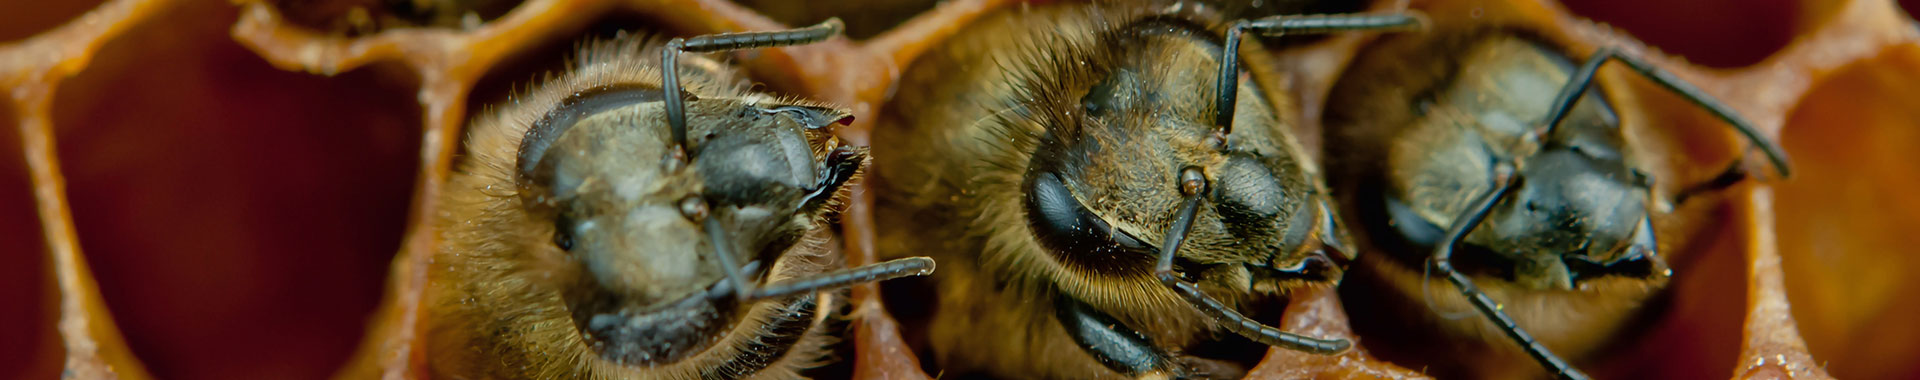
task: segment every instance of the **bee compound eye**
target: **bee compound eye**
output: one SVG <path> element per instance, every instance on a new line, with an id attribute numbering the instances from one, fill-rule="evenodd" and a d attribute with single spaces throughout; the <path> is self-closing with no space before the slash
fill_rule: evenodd
<path id="1" fill-rule="evenodd" d="M 574 236 L 574 225 L 569 218 L 561 217 L 555 220 L 554 230 L 552 238 L 552 243 L 560 249 L 570 251 L 573 249 L 575 241 Z"/>

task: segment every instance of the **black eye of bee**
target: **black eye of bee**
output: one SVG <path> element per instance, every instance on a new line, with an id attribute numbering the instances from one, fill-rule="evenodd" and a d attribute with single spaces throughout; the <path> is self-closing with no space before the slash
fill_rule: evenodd
<path id="1" fill-rule="evenodd" d="M 1150 247 L 1124 232 L 1116 230 L 1085 207 L 1071 194 L 1059 175 L 1052 173 L 1040 173 L 1029 181 L 1026 204 L 1030 224 L 1042 244 L 1057 253 L 1086 253 L 1106 258 L 1115 258 L 1129 253 L 1150 252 Z M 1135 255 L 1144 259 L 1147 255 Z"/>
<path id="2" fill-rule="evenodd" d="M 555 220 L 554 230 L 552 238 L 552 243 L 557 247 L 563 250 L 571 251 L 574 245 L 574 225 L 570 218 L 562 217 L 557 217 Z"/>
<path id="3" fill-rule="evenodd" d="M 1244 236 L 1251 236 L 1270 231 L 1259 230 L 1273 228 L 1273 221 L 1281 219 L 1283 205 L 1289 204 L 1288 197 L 1296 197 L 1269 168 L 1250 155 L 1235 154 L 1215 172 L 1218 185 L 1214 186 L 1216 203 L 1214 209 L 1234 233 Z"/>
<path id="4" fill-rule="evenodd" d="M 521 142 L 516 164 L 522 177 L 530 178 L 539 175 L 539 165 L 554 142 L 581 120 L 596 114 L 620 107 L 660 101 L 661 97 L 659 90 L 621 86 L 600 86 L 570 95 L 552 110 L 546 113 L 529 128 Z"/>

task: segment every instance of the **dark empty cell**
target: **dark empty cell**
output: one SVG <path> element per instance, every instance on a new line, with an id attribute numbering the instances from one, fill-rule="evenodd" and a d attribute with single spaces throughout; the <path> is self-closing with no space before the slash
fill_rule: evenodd
<path id="1" fill-rule="evenodd" d="M 1910 23 L 1914 23 L 1916 28 L 1920 30 L 1920 22 L 1915 22 L 1914 19 L 1920 19 L 1920 16 L 1916 16 L 1916 12 L 1920 12 L 1920 0 L 1901 0 L 1897 3 L 1907 16 Z"/>
<path id="2" fill-rule="evenodd" d="M 521 0 L 268 0 L 267 2 L 280 11 L 288 21 L 300 26 L 325 32 L 349 35 L 366 35 L 389 29 L 426 27 L 435 28 L 463 29 L 470 23 L 483 23 L 492 21 L 510 12 L 522 2 Z"/>
<path id="3" fill-rule="evenodd" d="M 414 95 L 414 79 L 382 68 L 358 70 L 333 78 L 276 69 L 226 36 L 238 9 L 224 2 L 180 2 L 154 18 L 104 45 L 96 60 L 57 92 L 54 120 L 80 241 L 110 310 L 134 352 L 157 378 L 200 379 L 319 379 L 337 370 L 360 341 L 384 289 L 388 265 L 400 244 L 417 167 L 421 117 Z"/>
<path id="4" fill-rule="evenodd" d="M 68 0 L 64 1 L 0 1 L 0 44 L 24 39 L 60 26 L 102 4 L 105 0 Z"/>
<path id="5" fill-rule="evenodd" d="M 1711 67 L 1726 68 L 1752 65 L 1782 49 L 1792 38 L 1797 30 L 1802 8 L 1799 2 L 1788 0 L 1709 0 L 1687 1 L 1652 0 L 1565 0 L 1564 5 L 1575 14 L 1619 28 L 1631 36 L 1667 53 L 1681 56 L 1694 63 Z"/>
<path id="6" fill-rule="evenodd" d="M 932 9 L 937 4 L 937 0 L 846 0 L 824 1 L 760 0 L 734 0 L 739 4 L 789 26 L 804 26 L 819 23 L 831 17 L 840 17 L 846 24 L 846 37 L 854 39 L 866 39 L 887 31 L 921 13 Z"/>
<path id="7" fill-rule="evenodd" d="M 0 349 L 0 378 L 15 379 L 50 379 L 58 376 L 64 352 L 56 334 L 57 299 L 33 196 L 17 129 L 0 130 L 0 242 L 6 242 L 0 253 L 0 306 L 0 328 Z M 5 102 L 0 102 L 0 122 L 15 126 L 18 119 Z"/>

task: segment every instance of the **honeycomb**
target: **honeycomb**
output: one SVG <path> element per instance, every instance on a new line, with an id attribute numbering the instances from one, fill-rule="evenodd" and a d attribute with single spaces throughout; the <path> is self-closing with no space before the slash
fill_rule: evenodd
<path id="1" fill-rule="evenodd" d="M 566 51 L 565 41 L 612 14 L 626 14 L 679 34 L 775 29 L 841 14 L 855 38 L 749 54 L 739 61 L 773 89 L 849 106 L 861 121 L 843 132 L 859 144 L 901 67 L 979 14 L 1020 4 L 1011 0 L 949 0 L 936 4 L 866 0 L 798 7 L 775 1 L 734 3 L 721 0 L 526 0 L 499 14 L 447 22 L 316 24 L 291 1 L 104 0 L 0 3 L 0 85 L 9 91 L 0 113 L 19 133 L 0 133 L 0 280 L 0 323 L 0 378 L 425 378 L 419 301 L 433 235 L 428 223 L 467 115 L 527 78 L 530 57 Z M 1920 245 L 1920 200 L 1899 189 L 1920 188 L 1912 153 L 1920 149 L 1920 31 L 1898 3 L 1881 0 L 1567 0 L 1382 0 L 1373 9 L 1503 9 L 1563 34 L 1582 51 L 1609 44 L 1641 53 L 1726 101 L 1787 147 L 1796 169 L 1792 176 L 1736 187 L 1708 246 L 1696 252 L 1698 270 L 1675 280 L 1671 310 L 1646 326 L 1646 335 L 1590 370 L 1602 378 L 1920 378 L 1920 324 L 1910 323 L 1920 306 L 1902 297 L 1920 292 L 1920 255 L 1898 253 Z M 849 377 L 894 379 L 931 378 L 905 344 L 871 284 L 854 289 Z M 1347 59 L 1370 37 L 1342 35 L 1279 51 L 1302 107 L 1303 143 L 1318 143 L 1318 108 Z M 1421 377 L 1420 372 L 1367 356 L 1365 346 L 1395 343 L 1374 336 L 1349 355 L 1323 357 L 1276 349 L 1249 375 L 1256 378 Z M 1278 327 L 1351 337 L 1340 298 L 1319 293 L 1297 296 Z M 1732 135 L 1651 131 L 1677 171 L 1733 153 Z M 844 220 L 845 252 L 855 264 L 872 262 L 871 195 L 858 192 Z M 1650 94 L 1635 104 L 1649 114 L 1707 123 L 1672 99 Z"/>

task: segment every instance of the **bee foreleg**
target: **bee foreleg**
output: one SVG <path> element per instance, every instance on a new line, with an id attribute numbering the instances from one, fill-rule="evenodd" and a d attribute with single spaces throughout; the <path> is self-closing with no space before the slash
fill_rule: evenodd
<path id="1" fill-rule="evenodd" d="M 1154 274 L 1162 283 L 1171 288 L 1199 310 L 1213 318 L 1230 331 L 1254 341 L 1264 344 L 1306 352 L 1331 355 L 1345 353 L 1351 346 L 1349 341 L 1342 339 L 1324 340 L 1286 332 L 1260 323 L 1244 316 L 1202 292 L 1197 286 L 1182 279 L 1172 268 L 1175 255 L 1190 229 L 1207 187 L 1205 176 L 1198 167 L 1188 167 L 1180 173 L 1180 187 L 1186 199 L 1178 210 L 1174 222 L 1163 242 Z"/>
<path id="2" fill-rule="evenodd" d="M 747 292 L 749 299 L 776 298 L 870 282 L 882 281 L 911 276 L 920 276 L 932 273 L 935 267 L 935 261 L 927 257 L 909 257 L 894 260 L 779 282 Z"/>
<path id="3" fill-rule="evenodd" d="M 1783 178 L 1790 175 L 1789 163 L 1784 148 L 1762 135 L 1751 123 L 1740 116 L 1727 105 L 1687 82 L 1676 77 L 1672 74 L 1630 55 L 1615 53 L 1611 48 L 1601 51 L 1626 64 L 1638 72 L 1714 114 L 1736 130 L 1764 153 Z M 1603 57 L 1597 54 L 1596 58 Z"/>
<path id="4" fill-rule="evenodd" d="M 1367 30 L 1380 31 L 1403 30 L 1417 28 L 1425 24 L 1420 15 L 1414 12 L 1388 14 L 1285 15 L 1268 17 L 1254 20 L 1240 20 L 1231 25 L 1226 32 L 1216 91 L 1216 127 L 1222 130 L 1221 136 L 1230 134 L 1237 96 L 1238 78 L 1238 52 L 1241 35 L 1246 32 L 1266 36 L 1278 36 L 1290 33 L 1301 34 L 1320 34 L 1344 31 Z"/>
<path id="5" fill-rule="evenodd" d="M 837 18 L 830 18 L 819 24 L 803 28 L 773 31 L 755 32 L 721 33 L 702 35 L 686 38 L 676 38 L 669 41 L 662 50 L 661 67 L 663 99 L 663 105 L 676 147 L 684 151 L 687 147 L 684 103 L 686 94 L 682 92 L 677 75 L 677 56 L 682 52 L 714 52 L 757 48 L 799 45 L 818 42 L 840 34 L 844 24 Z"/>
<path id="6" fill-rule="evenodd" d="M 1705 182 L 1689 186 L 1680 190 L 1674 195 L 1673 204 L 1677 205 L 1683 203 L 1692 197 L 1701 193 L 1716 191 L 1730 187 L 1748 178 L 1749 174 L 1740 161 L 1734 161 L 1719 174 Z"/>
<path id="7" fill-rule="evenodd" d="M 1684 80 L 1633 55 L 1621 53 L 1613 48 L 1601 48 L 1595 52 L 1580 69 L 1569 78 L 1569 83 L 1559 96 L 1577 96 L 1589 86 L 1595 73 L 1604 62 L 1611 59 L 1624 63 L 1636 72 L 1708 111 L 1729 125 L 1763 152 L 1782 177 L 1790 176 L 1788 160 L 1783 148 L 1760 133 L 1757 128 L 1724 103 Z M 1566 110 L 1560 108 L 1550 120 L 1549 130 L 1566 114 Z M 1572 102 L 1564 102 L 1561 108 L 1571 108 Z"/>
<path id="8" fill-rule="evenodd" d="M 1433 267 L 1449 280 L 1472 305 L 1485 316 L 1494 322 L 1500 330 L 1524 349 L 1527 353 L 1562 379 L 1587 379 L 1587 376 L 1554 354 L 1537 341 L 1504 312 L 1502 307 L 1477 288 L 1466 274 L 1455 270 L 1450 263 L 1451 250 L 1487 216 L 1498 202 L 1513 190 L 1518 182 L 1518 176 L 1511 163 L 1503 162 L 1496 166 L 1497 176 L 1501 182 L 1476 198 L 1470 209 L 1451 222 L 1445 236 L 1437 245 L 1431 258 Z"/>
<path id="9" fill-rule="evenodd" d="M 1136 378 L 1185 378 L 1188 372 L 1174 360 L 1173 355 L 1153 345 L 1151 340 L 1112 317 L 1068 296 L 1056 296 L 1055 307 L 1055 316 L 1069 336 L 1083 349 L 1106 367 L 1125 376 Z"/>

